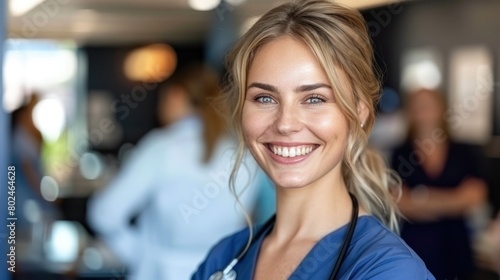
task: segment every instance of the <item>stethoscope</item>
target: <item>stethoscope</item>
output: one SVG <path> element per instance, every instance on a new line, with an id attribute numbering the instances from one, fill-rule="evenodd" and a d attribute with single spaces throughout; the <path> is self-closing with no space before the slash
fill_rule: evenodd
<path id="1" fill-rule="evenodd" d="M 237 278 L 237 274 L 233 269 L 236 265 L 243 257 L 250 247 L 266 232 L 274 226 L 275 218 L 276 218 L 274 214 L 262 227 L 256 234 L 252 240 L 249 245 L 241 249 L 239 253 L 223 270 L 213 273 L 208 280 L 234 280 Z M 354 195 L 350 194 L 351 199 L 353 207 L 352 214 L 347 234 L 343 242 L 338 258 L 330 275 L 329 280 L 335 280 L 346 257 L 347 251 L 350 245 L 355 229 L 357 223 L 358 215 L 358 201 Z"/>

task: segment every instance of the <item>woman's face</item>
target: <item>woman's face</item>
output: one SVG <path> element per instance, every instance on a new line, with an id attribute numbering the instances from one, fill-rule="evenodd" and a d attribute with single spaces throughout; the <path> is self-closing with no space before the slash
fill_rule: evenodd
<path id="1" fill-rule="evenodd" d="M 341 178 L 341 163 L 346 146 L 348 134 L 347 120 L 337 106 L 332 89 L 325 73 L 312 52 L 305 44 L 285 36 L 263 46 L 256 54 L 250 67 L 247 79 L 247 91 L 242 116 L 242 125 L 245 140 L 253 156 L 277 186 L 289 188 L 306 186 L 324 180 L 331 182 Z"/>
<path id="2" fill-rule="evenodd" d="M 177 85 L 171 85 L 163 90 L 162 95 L 158 103 L 157 112 L 160 124 L 162 126 L 170 124 L 180 119 L 186 115 L 190 108 L 190 106 L 188 94 L 185 89 L 181 86 Z"/>
<path id="3" fill-rule="evenodd" d="M 409 120 L 413 125 L 419 134 L 427 134 L 432 132 L 436 128 L 441 128 L 443 123 L 444 113 L 445 109 L 444 109 L 443 105 L 436 94 L 440 94 L 426 90 L 413 93 L 410 99 L 408 110 Z"/>

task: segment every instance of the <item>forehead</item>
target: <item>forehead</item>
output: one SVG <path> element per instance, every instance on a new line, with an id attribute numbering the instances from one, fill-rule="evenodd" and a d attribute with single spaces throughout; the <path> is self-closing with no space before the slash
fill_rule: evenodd
<path id="1" fill-rule="evenodd" d="M 250 82 L 257 80 L 260 82 L 273 83 L 278 83 L 282 82 L 287 83 L 293 82 L 295 84 L 299 82 L 307 83 L 318 82 L 329 84 L 327 76 L 323 68 L 310 48 L 303 42 L 290 37 L 280 37 L 269 42 L 262 46 L 256 53 L 250 66 L 247 81 Z"/>
<path id="2" fill-rule="evenodd" d="M 439 93 L 437 93 L 430 91 L 424 90 L 422 91 L 416 92 L 411 95 L 410 96 L 410 100 L 409 104 L 424 103 L 429 103 L 438 105 L 442 105 L 442 101 L 439 95 Z"/>

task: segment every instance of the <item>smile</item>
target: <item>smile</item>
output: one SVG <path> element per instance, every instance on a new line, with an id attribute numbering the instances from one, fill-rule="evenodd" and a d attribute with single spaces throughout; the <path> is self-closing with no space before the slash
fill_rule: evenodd
<path id="1" fill-rule="evenodd" d="M 316 145 L 307 145 L 291 146 L 287 146 L 287 147 L 270 144 L 268 144 L 268 148 L 276 155 L 286 158 L 292 158 L 300 156 L 304 156 L 310 153 L 315 149 Z"/>

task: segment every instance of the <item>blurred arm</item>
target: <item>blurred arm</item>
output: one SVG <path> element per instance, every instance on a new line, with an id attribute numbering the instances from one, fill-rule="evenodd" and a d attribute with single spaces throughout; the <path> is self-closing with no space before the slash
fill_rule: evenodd
<path id="1" fill-rule="evenodd" d="M 94 230 L 103 237 L 109 247 L 123 261 L 127 264 L 131 264 L 137 261 L 141 256 L 137 255 L 140 250 L 139 232 L 129 223 L 132 217 L 140 213 L 141 209 L 145 207 L 150 196 L 154 183 L 155 171 L 159 157 L 158 152 L 153 145 L 140 145 L 133 153 L 112 183 L 94 196 L 90 201 L 88 207 L 87 219 Z"/>
<path id="2" fill-rule="evenodd" d="M 472 209 L 480 205 L 486 201 L 487 192 L 487 188 L 486 184 L 483 180 L 475 178 L 467 178 L 458 187 L 451 189 L 444 189 L 432 187 L 427 187 L 427 189 L 420 194 L 412 194 L 410 189 L 406 187 L 403 188 L 403 194 L 399 203 L 400 210 L 403 215 L 411 220 L 420 221 L 429 221 L 436 220 L 443 217 L 457 217 L 463 215 Z"/>

